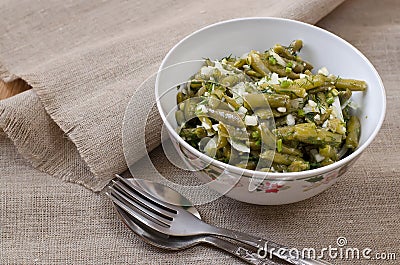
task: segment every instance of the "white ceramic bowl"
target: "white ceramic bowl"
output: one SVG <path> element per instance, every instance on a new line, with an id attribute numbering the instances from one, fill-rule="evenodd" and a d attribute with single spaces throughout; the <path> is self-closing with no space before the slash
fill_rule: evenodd
<path id="1" fill-rule="evenodd" d="M 238 183 L 225 195 L 237 200 L 254 204 L 269 205 L 287 204 L 304 200 L 322 192 L 334 184 L 339 176 L 345 173 L 377 135 L 384 119 L 386 108 L 386 102 L 385 93 L 382 81 L 374 67 L 364 55 L 350 44 L 339 37 L 327 31 L 311 25 L 287 19 L 262 17 L 258 18 L 243 18 L 226 21 L 207 26 L 187 36 L 172 48 L 163 60 L 157 77 L 155 90 L 158 109 L 163 119 L 170 136 L 177 149 L 191 166 L 198 169 L 198 174 L 203 180 L 210 181 L 222 174 L 222 179 L 228 180 L 244 174 Z M 300 54 L 305 60 L 310 61 L 317 70 L 324 66 L 332 73 L 344 77 L 365 80 L 368 84 L 368 90 L 363 93 L 354 93 L 352 98 L 360 107 L 357 113 L 361 121 L 361 132 L 360 145 L 355 152 L 334 164 L 316 169 L 301 172 L 279 173 L 268 173 L 246 170 L 226 164 L 205 156 L 185 142 L 175 131 L 177 126 L 174 115 L 167 115 L 176 109 L 176 89 L 169 89 L 186 81 L 201 67 L 202 62 L 194 63 L 184 63 L 193 60 L 199 60 L 203 58 L 220 59 L 230 54 L 240 56 L 251 49 L 263 51 L 277 43 L 287 44 L 296 39 L 303 39 L 304 46 Z M 249 192 L 249 183 L 252 176 L 265 179 L 258 189 L 254 191 Z"/>

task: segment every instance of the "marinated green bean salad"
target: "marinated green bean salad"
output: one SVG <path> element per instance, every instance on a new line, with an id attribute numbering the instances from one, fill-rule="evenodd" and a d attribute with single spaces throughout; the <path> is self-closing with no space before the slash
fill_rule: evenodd
<path id="1" fill-rule="evenodd" d="M 240 57 L 229 56 L 217 61 L 206 60 L 204 65 L 186 84 L 178 86 L 176 120 L 179 126 L 179 135 L 193 147 L 220 161 L 248 169 L 275 172 L 296 172 L 320 167 L 331 164 L 357 149 L 360 135 L 360 122 L 358 117 L 352 114 L 357 106 L 350 100 L 353 92 L 366 90 L 367 86 L 365 81 L 343 78 L 330 74 L 324 66 L 315 73 L 311 72 L 313 66 L 298 55 L 303 45 L 302 40 L 296 40 L 286 47 L 278 44 L 264 52 L 252 51 Z"/>

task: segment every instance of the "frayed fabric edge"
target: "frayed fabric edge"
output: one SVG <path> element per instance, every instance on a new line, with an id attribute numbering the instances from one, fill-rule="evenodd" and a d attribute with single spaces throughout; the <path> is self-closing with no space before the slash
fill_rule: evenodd
<path id="1" fill-rule="evenodd" d="M 99 178 L 94 176 L 92 172 L 88 168 L 86 163 L 82 158 L 81 161 L 83 164 L 81 167 L 79 176 L 75 174 L 67 168 L 62 169 L 57 163 L 57 159 L 43 160 L 37 158 L 25 143 L 26 140 L 30 138 L 29 131 L 25 131 L 25 135 L 17 132 L 22 129 L 24 125 L 24 121 L 15 119 L 8 110 L 0 105 L 0 132 L 11 140 L 19 154 L 28 161 L 35 168 L 54 177 L 64 181 L 81 185 L 95 192 L 101 191 L 111 180 L 115 176 L 110 174 L 110 178 Z"/>

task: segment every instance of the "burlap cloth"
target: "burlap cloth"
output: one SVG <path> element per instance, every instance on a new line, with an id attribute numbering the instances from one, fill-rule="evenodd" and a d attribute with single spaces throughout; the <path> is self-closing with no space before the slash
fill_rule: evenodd
<path id="1" fill-rule="evenodd" d="M 20 76 L 34 88 L 9 99 L 0 101 L 0 169 L 0 264 L 242 264 L 239 260 L 212 248 L 203 246 L 179 252 L 164 251 L 147 245 L 126 229 L 117 218 L 109 202 L 102 193 L 93 193 L 90 189 L 99 190 L 112 178 L 112 174 L 124 171 L 126 167 L 121 144 L 121 124 L 125 107 L 136 86 L 157 68 L 164 55 L 179 39 L 196 29 L 213 22 L 241 16 L 282 16 L 315 23 L 342 2 L 330 0 L 309 1 L 261 1 L 247 2 L 197 1 L 107 2 L 5 1 L 0 4 L 0 72 L 3 79 L 10 81 Z M 398 152 L 399 148 L 399 107 L 396 103 L 400 96 L 398 88 L 400 60 L 400 5 L 398 1 L 348 0 L 317 24 L 341 36 L 356 46 L 370 59 L 382 76 L 387 92 L 388 110 L 383 128 L 376 139 L 352 168 L 333 188 L 311 199 L 293 205 L 268 207 L 254 206 L 223 198 L 198 208 L 205 220 L 216 225 L 260 235 L 290 246 L 322 248 L 336 245 L 336 239 L 340 236 L 346 237 L 350 246 L 361 249 L 368 247 L 377 252 L 395 252 L 400 260 L 400 205 Z M 164 160 L 159 147 L 150 154 L 159 161 L 161 174 L 187 177 Z M 398 264 L 397 260 L 349 260 L 335 260 L 336 264 Z M 157 146 L 157 138 L 150 139 L 152 149 Z M 156 129 L 159 121 L 154 115 L 152 123 Z M 82 183 L 84 187 L 69 182 Z"/>

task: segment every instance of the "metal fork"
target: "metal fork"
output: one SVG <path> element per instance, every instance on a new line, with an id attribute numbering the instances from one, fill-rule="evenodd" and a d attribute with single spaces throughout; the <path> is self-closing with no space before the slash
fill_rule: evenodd
<path id="1" fill-rule="evenodd" d="M 216 227 L 206 223 L 195 217 L 190 213 L 178 206 L 162 201 L 148 193 L 140 187 L 132 184 L 132 183 L 117 175 L 119 181 L 114 182 L 114 185 L 109 187 L 109 194 L 114 203 L 121 208 L 133 218 L 152 229 L 164 234 L 172 236 L 183 236 L 212 235 L 226 237 L 256 248 L 260 250 L 259 254 L 263 253 L 267 257 L 266 253 L 275 256 L 292 264 L 301 265 L 330 265 L 327 262 L 303 257 L 296 257 L 290 253 L 289 248 L 265 239 L 259 238 L 237 231 Z"/>

